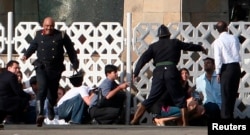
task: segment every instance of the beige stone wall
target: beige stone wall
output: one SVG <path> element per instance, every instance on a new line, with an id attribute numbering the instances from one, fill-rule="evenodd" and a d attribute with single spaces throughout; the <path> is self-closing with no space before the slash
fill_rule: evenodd
<path id="1" fill-rule="evenodd" d="M 181 12 L 180 7 L 181 0 L 124 0 L 124 16 L 123 25 L 126 31 L 127 23 L 126 25 L 127 19 L 127 13 L 130 12 L 132 13 L 132 28 L 134 28 L 137 24 L 141 22 L 158 23 L 168 24 L 170 22 L 180 22 L 181 20 Z M 133 53 L 131 54 L 131 58 L 133 62 L 137 59 L 137 55 Z M 126 61 L 126 55 L 124 52 L 122 55 L 122 60 Z"/>
<path id="2" fill-rule="evenodd" d="M 127 20 L 126 13 L 131 12 L 132 14 L 132 27 L 135 27 L 138 23 L 143 22 L 162 23 L 167 24 L 171 22 L 190 22 L 194 25 L 196 25 L 200 23 L 201 22 L 215 22 L 219 20 L 223 20 L 227 21 L 229 20 L 228 1 L 229 0 L 124 0 L 124 21 L 123 25 L 126 29 L 126 22 Z"/>
<path id="3" fill-rule="evenodd" d="M 181 5 L 181 0 L 124 0 L 124 21 L 123 26 L 126 27 L 126 21 L 127 17 L 126 16 L 128 12 L 131 12 L 132 14 L 132 27 L 135 27 L 139 22 L 143 22 L 162 23 L 167 24 L 170 22 L 177 22 L 181 21 L 181 9 L 180 3 Z"/>
<path id="4" fill-rule="evenodd" d="M 229 20 L 228 5 L 228 0 L 124 0 L 124 16 L 123 25 L 126 32 L 127 22 L 127 13 L 130 12 L 132 13 L 132 28 L 134 28 L 137 24 L 141 22 L 154 23 L 159 23 L 168 24 L 171 22 L 191 22 L 195 26 L 202 22 L 215 22 L 219 20 L 223 20 L 227 21 Z M 136 60 L 137 56 L 134 54 L 132 54 L 132 61 Z M 126 54 L 122 54 L 122 60 L 126 60 Z"/>

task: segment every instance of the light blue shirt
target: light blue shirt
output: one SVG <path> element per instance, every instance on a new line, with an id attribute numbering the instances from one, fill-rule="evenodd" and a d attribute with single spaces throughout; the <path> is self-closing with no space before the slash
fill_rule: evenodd
<path id="1" fill-rule="evenodd" d="M 219 35 L 218 39 L 215 40 L 213 44 L 214 49 L 214 53 L 215 65 L 216 69 L 215 70 L 217 74 L 220 74 L 220 69 L 221 71 L 222 64 L 227 64 L 236 62 L 240 62 L 241 61 L 240 54 L 240 43 L 238 39 L 238 38 L 233 35 L 232 35 L 227 32 L 223 32 Z"/>
<path id="2" fill-rule="evenodd" d="M 206 77 L 205 73 L 200 76 L 197 78 L 196 79 L 196 91 L 201 92 L 202 92 L 203 96 L 204 96 L 203 103 L 204 104 L 209 102 L 216 103 L 219 107 L 220 109 L 221 107 L 221 91 L 220 84 L 218 82 L 216 77 L 217 77 L 216 73 L 214 72 L 212 76 L 211 81 L 209 81 Z"/>

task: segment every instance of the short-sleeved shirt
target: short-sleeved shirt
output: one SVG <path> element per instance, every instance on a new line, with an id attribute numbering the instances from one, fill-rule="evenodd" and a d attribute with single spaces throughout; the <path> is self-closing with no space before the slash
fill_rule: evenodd
<path id="1" fill-rule="evenodd" d="M 85 97 L 90 95 L 88 93 L 91 88 L 83 85 L 79 87 L 75 87 L 66 92 L 64 96 L 58 101 L 57 106 L 60 106 L 63 102 L 72 98 L 80 94 L 83 99 Z"/>
<path id="2" fill-rule="evenodd" d="M 115 89 L 118 85 L 114 80 L 111 80 L 107 78 L 104 80 L 103 80 L 99 87 L 102 91 L 102 95 L 106 97 L 111 90 Z M 90 103 L 90 107 L 95 106 L 97 104 L 97 100 L 98 96 L 95 94 L 92 98 Z"/>

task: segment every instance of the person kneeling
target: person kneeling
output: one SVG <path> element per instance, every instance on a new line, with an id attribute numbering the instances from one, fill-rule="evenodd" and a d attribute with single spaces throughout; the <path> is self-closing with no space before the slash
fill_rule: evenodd
<path id="1" fill-rule="evenodd" d="M 106 65 L 105 68 L 105 73 L 106 77 L 98 87 L 98 92 L 94 94 L 96 95 L 91 99 L 91 104 L 89 110 L 90 115 L 93 120 L 98 124 L 120 124 L 124 123 L 123 120 L 124 102 L 126 98 L 126 94 L 123 90 L 128 87 L 128 83 L 124 82 L 126 83 L 117 84 L 115 80 L 117 79 L 118 75 L 117 71 L 118 69 L 119 68 L 114 65 Z"/>
<path id="2" fill-rule="evenodd" d="M 82 85 L 83 79 L 83 74 L 85 74 L 81 72 L 79 75 L 75 75 L 70 78 L 70 80 L 71 84 L 75 87 L 72 88 L 67 92 L 65 94 L 58 102 L 57 106 L 58 108 L 58 113 L 59 119 L 63 119 L 71 124 L 82 124 L 86 115 L 88 115 L 85 110 L 87 110 L 90 103 L 90 100 L 94 94 L 89 94 L 89 92 L 92 88 Z"/>

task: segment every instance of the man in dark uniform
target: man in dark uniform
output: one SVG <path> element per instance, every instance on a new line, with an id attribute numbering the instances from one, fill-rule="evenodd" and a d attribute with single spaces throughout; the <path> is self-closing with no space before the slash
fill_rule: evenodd
<path id="1" fill-rule="evenodd" d="M 134 80 L 135 80 L 143 66 L 152 59 L 154 63 L 155 67 L 153 73 L 152 86 L 150 92 L 149 97 L 140 104 L 135 114 L 133 120 L 129 123 L 133 125 L 137 124 L 140 118 L 146 110 L 154 105 L 164 92 L 166 89 L 170 95 L 171 99 L 175 105 L 181 108 L 182 112 L 182 116 L 183 126 L 187 125 L 186 120 L 186 102 L 185 93 L 181 88 L 179 71 L 176 67 L 180 59 L 181 55 L 181 50 L 192 51 L 202 51 L 206 54 L 206 50 L 202 46 L 194 44 L 189 43 L 185 43 L 176 39 L 170 39 L 170 33 L 167 27 L 163 25 L 161 25 L 158 30 L 159 41 L 156 42 L 149 46 L 149 47 L 142 55 L 138 61 L 134 71 Z M 161 112 L 156 112 L 159 113 Z"/>
<path id="2" fill-rule="evenodd" d="M 17 74 L 19 73 L 20 69 L 19 63 L 16 61 L 12 60 L 7 63 L 6 70 L 2 71 L 2 73 L 0 73 L 0 129 L 3 128 L 3 124 L 2 123 L 6 116 L 9 115 L 14 115 L 22 113 L 27 106 L 28 108 L 28 102 L 31 98 L 31 96 L 30 95 L 25 93 L 22 88 L 19 84 Z"/>
<path id="3" fill-rule="evenodd" d="M 79 62 L 77 58 L 77 54 L 75 48 L 74 50 L 73 44 L 71 40 L 67 34 L 58 30 L 54 29 L 55 21 L 50 17 L 44 18 L 43 26 L 43 30 L 37 31 L 36 35 L 33 41 L 31 42 L 29 47 L 26 52 L 22 58 L 24 61 L 30 57 L 37 50 L 37 60 L 33 63 L 35 67 L 38 85 L 37 108 L 37 126 L 42 126 L 44 118 L 44 112 L 43 110 L 44 106 L 44 102 L 47 96 L 49 102 L 48 107 L 48 119 L 53 120 L 55 115 L 53 107 L 56 103 L 57 97 L 57 90 L 59 85 L 59 81 L 61 77 L 61 73 L 66 69 L 63 63 L 64 59 L 64 48 L 66 49 L 67 53 L 72 64 L 74 69 L 77 70 L 79 65 Z"/>

